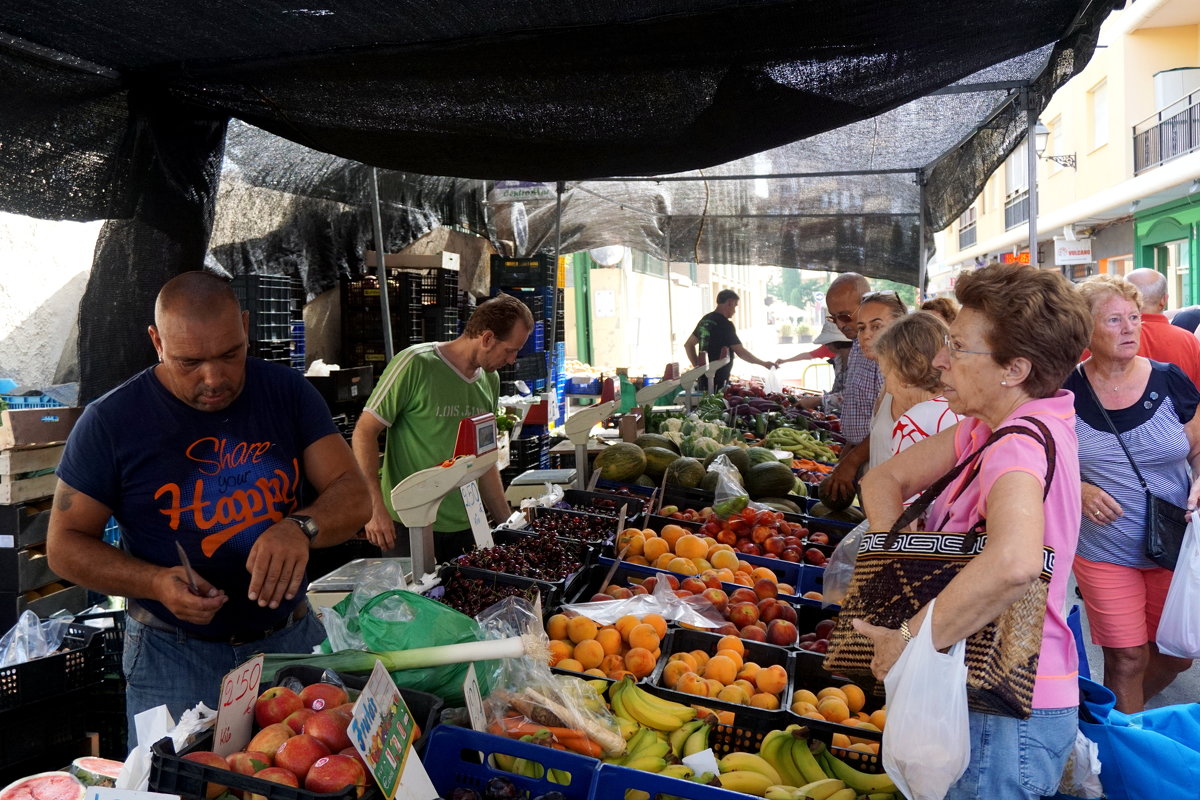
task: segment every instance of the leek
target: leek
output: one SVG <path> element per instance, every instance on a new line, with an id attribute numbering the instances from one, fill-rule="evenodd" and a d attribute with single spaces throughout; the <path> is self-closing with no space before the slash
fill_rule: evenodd
<path id="1" fill-rule="evenodd" d="M 312 666 L 349 674 L 369 674 L 374 668 L 376 662 L 381 662 L 389 672 L 442 666 L 461 663 L 530 656 L 540 663 L 547 663 L 549 659 L 548 649 L 540 633 L 529 633 L 519 636 L 379 653 L 362 650 L 344 650 L 326 654 L 265 654 L 262 681 L 273 681 L 276 672 L 286 666 L 299 665 Z"/>

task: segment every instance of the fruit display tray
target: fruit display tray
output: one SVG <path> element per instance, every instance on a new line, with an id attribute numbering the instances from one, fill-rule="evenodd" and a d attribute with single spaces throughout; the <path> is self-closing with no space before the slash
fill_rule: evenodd
<path id="1" fill-rule="evenodd" d="M 648 794 L 650 798 L 679 798 L 683 800 L 728 800 L 732 797 L 746 797 L 746 795 L 733 793 L 729 790 L 701 784 L 688 780 L 668 777 L 655 773 L 608 764 L 602 764 L 595 774 L 591 800 L 627 800 L 627 791 L 633 792 L 638 791 Z"/>
<path id="2" fill-rule="evenodd" d="M 599 524 L 605 531 L 605 535 L 593 542 L 570 536 L 560 536 L 563 540 L 572 541 L 584 541 L 588 544 L 601 547 L 612 542 L 616 535 L 616 528 L 617 518 L 615 514 L 611 516 L 590 511 L 581 511 L 553 508 L 537 508 L 528 510 L 527 515 L 531 517 L 524 530 L 532 531 L 533 519 L 537 518 L 564 519 L 577 518 L 587 520 L 590 524 L 599 519 Z"/>
<path id="3" fill-rule="evenodd" d="M 69 626 L 59 652 L 34 660 L 0 669 L 0 712 L 6 712 L 39 701 L 56 697 L 66 692 L 88 687 L 101 681 L 103 674 L 104 646 L 100 629 L 74 623 Z"/>
<path id="4" fill-rule="evenodd" d="M 477 579 L 493 585 L 513 586 L 525 590 L 535 589 L 540 593 L 543 610 L 557 607 L 562 599 L 566 580 L 553 583 L 501 573 L 465 567 L 451 563 L 443 566 L 439 571 L 440 584 L 428 592 L 428 596 L 439 601 L 448 586 L 459 576 Z"/>
<path id="5" fill-rule="evenodd" d="M 552 791 L 561 792 L 566 800 L 589 800 L 599 761 L 588 757 L 547 747 L 448 725 L 440 725 L 432 732 L 423 763 L 441 797 L 450 797 L 453 790 L 458 787 L 473 789 L 482 797 L 488 782 L 495 778 L 506 778 L 519 790 L 519 797 L 532 798 Z M 562 770 L 570 775 L 569 784 L 560 784 L 503 771 L 493 766 L 492 756 L 497 753 L 522 758 L 541 764 L 545 768 Z"/>
<path id="6" fill-rule="evenodd" d="M 602 503 L 613 502 L 616 506 L 609 511 L 597 508 L 577 509 L 589 513 L 617 518 L 622 505 L 627 505 L 627 523 L 633 524 L 642 515 L 649 500 L 647 497 L 633 497 L 626 495 L 618 495 L 611 492 L 582 490 L 578 489 L 565 489 L 563 501 L 572 505 L 589 504 L 598 501 Z"/>
<path id="7" fill-rule="evenodd" d="M 836 675 L 824 669 L 821 655 L 801 651 L 793 655 L 792 679 L 783 708 L 788 724 L 797 723 L 808 726 L 817 737 L 829 744 L 833 733 L 840 733 L 847 736 L 878 742 L 882 742 L 882 733 L 862 729 L 848 725 L 798 716 L 790 710 L 797 690 L 806 689 L 814 693 L 831 686 L 840 687 L 851 682 L 863 689 L 865 696 L 864 711 L 869 714 L 877 710 L 883 705 L 882 684 L 874 680 L 851 680 L 843 676 Z M 861 770 L 871 772 L 883 771 L 879 756 L 856 751 L 848 758 L 849 751 L 832 747 L 834 754 Z"/>

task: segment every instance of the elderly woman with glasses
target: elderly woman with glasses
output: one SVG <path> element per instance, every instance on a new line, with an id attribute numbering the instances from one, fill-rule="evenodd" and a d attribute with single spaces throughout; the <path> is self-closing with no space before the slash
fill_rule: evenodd
<path id="1" fill-rule="evenodd" d="M 1179 366 L 1138 357 L 1141 323 L 1139 290 L 1130 282 L 1102 274 L 1083 281 L 1077 289 L 1091 309 L 1094 325 L 1090 346 L 1091 356 L 1071 374 L 1065 386 L 1074 393 L 1081 473 L 1083 512 L 1074 570 L 1085 604 L 1092 640 L 1104 650 L 1104 684 L 1115 692 L 1117 709 L 1129 714 L 1143 710 L 1145 701 L 1167 687 L 1192 661 L 1159 653 L 1154 641 L 1172 572 L 1157 565 L 1145 555 L 1146 497 L 1129 458 L 1133 458 L 1151 493 L 1178 506 L 1195 507 L 1200 489 L 1200 477 L 1194 484 L 1188 474 L 1200 476 L 1200 416 L 1196 412 L 1200 394 Z"/>
<path id="2" fill-rule="evenodd" d="M 976 633 L 1023 597 L 1044 571 L 1044 546 L 1054 549 L 1056 559 L 1049 586 L 1029 719 L 970 712 L 971 758 L 967 769 L 946 795 L 950 798 L 1038 798 L 1055 792 L 1077 732 L 1077 658 L 1073 638 L 1065 618 L 1067 584 L 1079 529 L 1080 493 L 1073 394 L 1060 388 L 1089 341 L 1092 320 L 1085 302 L 1061 274 L 1028 266 L 994 265 L 961 276 L 955 290 L 962 308 L 934 365 L 941 370 L 942 391 L 952 410 L 965 417 L 959 424 L 915 444 L 866 474 L 861 492 L 872 530 L 888 530 L 902 512 L 904 501 L 932 485 L 961 462 L 969 465 L 927 509 L 923 530 L 965 532 L 981 526 L 987 535 L 981 551 L 940 591 L 932 618 L 927 605 L 896 630 L 855 621 L 851 624 L 874 644 L 873 672 L 883 679 L 915 632 L 931 624 L 933 645 L 942 650 Z M 1014 432 L 1003 435 L 979 452 L 995 431 L 1013 426 L 1027 429 L 1038 438 Z M 1042 437 L 1048 435 L 1055 448 L 1053 460 Z"/>

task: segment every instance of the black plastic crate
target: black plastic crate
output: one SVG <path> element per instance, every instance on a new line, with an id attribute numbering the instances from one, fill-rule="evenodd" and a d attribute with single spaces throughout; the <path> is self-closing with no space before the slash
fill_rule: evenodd
<path id="1" fill-rule="evenodd" d="M 24 764 L 48 753 L 69 749 L 84 738 L 87 728 L 87 710 L 91 692 L 86 686 L 59 693 L 0 712 L 0 774 L 7 774 L 6 768 Z M 9 779 L 15 779 L 21 775 L 11 775 Z"/>
<path id="2" fill-rule="evenodd" d="M 281 304 L 284 310 L 290 309 L 293 299 L 295 281 L 289 276 L 255 275 L 240 275 L 233 278 L 230 285 L 244 309 L 249 310 L 253 307 L 273 308 L 273 304 Z"/>
<path id="3" fill-rule="evenodd" d="M 122 662 L 124 633 L 126 626 L 126 612 L 123 608 L 112 611 L 75 615 L 75 622 L 96 630 L 102 642 L 101 672 L 106 678 L 111 676 L 120 677 L 122 673 Z"/>
<path id="4" fill-rule="evenodd" d="M 36 702 L 86 688 L 99 682 L 102 678 L 103 642 L 98 630 L 77 624 L 71 624 L 63 643 L 64 651 L 32 661 L 0 669 L 0 712 L 19 710 Z"/>
<path id="5" fill-rule="evenodd" d="M 622 506 L 627 506 L 627 521 L 640 516 L 648 503 L 648 498 L 619 495 L 608 492 L 602 492 L 573 489 L 567 489 L 564 493 L 564 502 L 570 504 L 572 510 L 582 511 L 603 516 L 618 517 Z"/>
<path id="6" fill-rule="evenodd" d="M 98 738 L 99 756 L 123 762 L 129 753 L 126 709 L 125 702 L 125 683 L 123 679 L 107 678 L 100 683 L 94 686 L 88 696 L 85 725 L 87 732 L 96 734 Z"/>
<path id="7" fill-rule="evenodd" d="M 548 526 L 546 522 L 562 522 L 569 526 L 573 523 L 587 526 L 591 535 L 581 536 L 567 536 L 563 538 L 579 539 L 593 544 L 602 545 L 612 542 L 616 534 L 616 517 L 573 510 L 535 507 L 527 512 L 528 524 L 524 527 L 528 530 L 538 531 Z M 605 552 L 611 548 L 604 547 Z"/>
<path id="8" fill-rule="evenodd" d="M 840 687 L 852 682 L 864 691 L 865 704 L 862 710 L 868 714 L 881 708 L 884 704 L 882 683 L 869 679 L 852 681 L 844 677 L 830 673 L 822 667 L 822 658 L 803 652 L 795 654 L 793 677 L 784 711 L 790 723 L 799 723 L 808 727 L 813 736 L 829 745 L 832 753 L 863 771 L 877 773 L 883 771 L 881 758 L 871 753 L 832 746 L 833 733 L 840 733 L 853 740 L 857 739 L 872 742 L 882 742 L 882 733 L 854 726 L 801 716 L 791 711 L 796 692 L 801 689 L 807 689 L 815 694 L 825 687 Z"/>
<path id="9" fill-rule="evenodd" d="M 182 755 L 193 751 L 212 750 L 212 732 L 210 731 L 177 754 L 171 739 L 167 737 L 152 745 L 148 791 L 179 795 L 188 798 L 204 798 L 210 781 L 245 794 L 254 793 L 270 800 L 358 800 L 357 787 L 349 786 L 338 792 L 318 793 L 265 780 L 227 770 L 220 769 L 184 759 Z M 366 800 L 377 800 L 383 796 L 378 788 L 371 784 L 362 796 Z"/>
<path id="10" fill-rule="evenodd" d="M 401 688 L 400 693 L 414 719 L 420 727 L 421 736 L 412 744 L 418 753 L 423 753 L 428 734 L 439 721 L 444 702 L 441 697 L 417 690 Z M 283 685 L 290 679 L 298 682 L 303 686 L 322 681 L 325 670 L 319 667 L 304 665 L 293 665 L 279 670 L 275 675 L 273 686 Z M 356 699 L 357 695 L 367 684 L 370 676 L 337 673 L 338 678 L 351 694 L 351 700 Z"/>
<path id="11" fill-rule="evenodd" d="M 500 381 L 529 381 L 546 378 L 547 372 L 544 356 L 540 354 L 519 358 L 511 365 L 502 367 L 499 371 Z"/>
<path id="12" fill-rule="evenodd" d="M 494 253 L 491 257 L 491 284 L 493 288 L 516 287 L 529 287 L 534 288 L 554 285 L 557 280 L 555 259 L 547 254 L 525 258 L 508 258 Z"/>
<path id="13" fill-rule="evenodd" d="M 535 593 L 540 595 L 544 613 L 560 604 L 562 600 L 561 589 L 554 584 L 506 574 L 461 567 L 455 564 L 447 564 L 439 570 L 440 585 L 429 591 L 428 596 L 443 603 L 446 591 L 452 591 L 457 581 L 465 580 L 476 580 L 503 596 L 520 596 L 532 602 Z M 451 606 L 473 618 L 478 612 L 491 605 L 490 598 L 475 597 L 474 602 L 481 607 L 477 609 L 465 609 Z"/>

